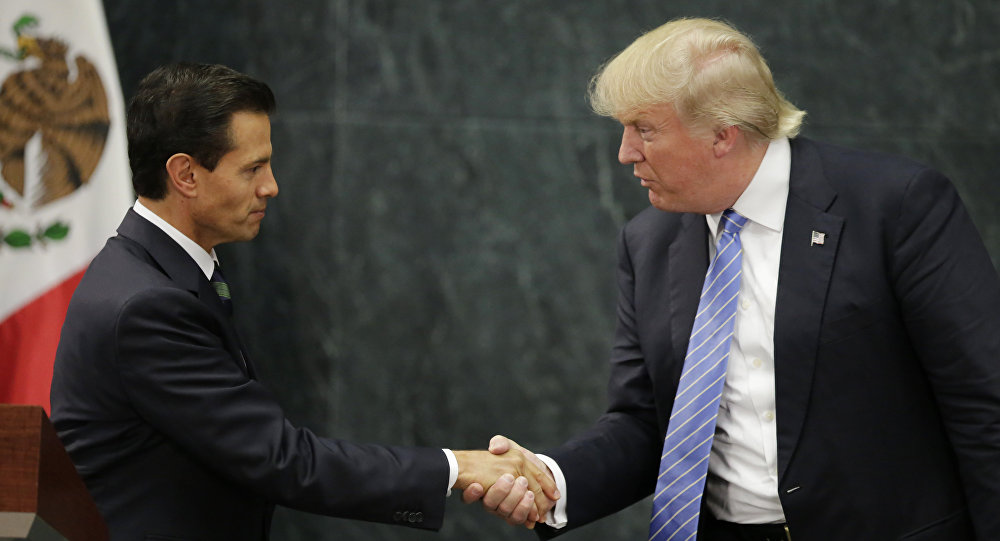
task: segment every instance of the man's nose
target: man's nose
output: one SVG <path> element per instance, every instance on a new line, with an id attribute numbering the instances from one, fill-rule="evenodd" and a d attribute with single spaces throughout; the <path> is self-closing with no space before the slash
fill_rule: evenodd
<path id="1" fill-rule="evenodd" d="M 274 197 L 278 194 L 279 190 L 276 180 L 272 170 L 268 167 L 268 174 L 266 178 L 258 191 L 259 197 Z"/>
<path id="2" fill-rule="evenodd" d="M 618 155 L 618 160 L 623 164 L 631 164 L 639 162 L 643 159 L 642 153 L 638 149 L 639 139 L 637 131 L 633 126 L 626 126 L 623 131 L 621 144 Z"/>

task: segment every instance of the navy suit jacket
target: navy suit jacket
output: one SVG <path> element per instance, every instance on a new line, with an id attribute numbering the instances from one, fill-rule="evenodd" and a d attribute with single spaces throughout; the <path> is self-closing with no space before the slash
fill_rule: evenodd
<path id="1" fill-rule="evenodd" d="M 952 185 L 940 173 L 904 159 L 835 147 L 800 138 L 792 141 L 790 187 L 784 225 L 775 314 L 774 343 L 779 495 L 792 537 L 797 541 L 843 539 L 960 541 L 1000 537 L 1000 281 L 981 240 Z M 569 528 L 577 527 L 629 505 L 653 492 L 664 437 L 708 263 L 707 226 L 703 215 L 667 213 L 649 207 L 628 223 L 620 234 L 618 323 L 612 352 L 608 410 L 591 429 L 548 453 L 566 474 Z M 812 231 L 826 233 L 823 245 L 811 245 Z M 543 537 L 559 533 L 544 528 Z"/>
<path id="2" fill-rule="evenodd" d="M 161 230 L 130 209 L 119 228 L 91 264 L 71 300 L 57 352 L 51 391 L 52 422 L 107 522 L 114 541 L 147 539 L 266 540 L 274 504 L 335 516 L 435 529 L 442 525 L 449 468 L 442 450 L 363 445 L 322 438 L 289 423 L 271 393 L 256 380 L 252 362 L 243 350 L 231 320 L 208 281 L 190 256 Z"/>

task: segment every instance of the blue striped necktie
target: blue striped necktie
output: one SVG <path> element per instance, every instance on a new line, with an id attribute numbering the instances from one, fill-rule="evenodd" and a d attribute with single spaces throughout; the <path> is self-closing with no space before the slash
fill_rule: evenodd
<path id="1" fill-rule="evenodd" d="M 233 309 L 231 296 L 228 284 L 225 279 L 218 264 L 216 263 L 210 282 L 218 297 L 223 306 L 229 315 L 232 315 Z"/>
<path id="2" fill-rule="evenodd" d="M 724 212 L 720 223 L 722 233 L 717 245 L 716 255 L 706 276 L 664 443 L 653 506 L 653 514 L 650 524 L 650 541 L 687 541 L 696 539 L 701 503 L 718 412 L 718 407 L 724 385 L 740 287 L 742 250 L 739 233 L 748 220 L 730 209 Z"/>

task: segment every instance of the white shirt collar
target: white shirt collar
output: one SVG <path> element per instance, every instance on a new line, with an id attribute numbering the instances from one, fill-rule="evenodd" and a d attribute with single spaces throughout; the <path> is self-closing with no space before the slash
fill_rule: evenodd
<path id="1" fill-rule="evenodd" d="M 790 181 L 791 153 L 789 140 L 783 137 L 769 142 L 765 155 L 757 171 L 748 186 L 732 207 L 736 212 L 755 223 L 777 232 L 782 231 Z M 722 213 L 706 215 L 711 234 L 715 238 Z"/>
<path id="2" fill-rule="evenodd" d="M 133 207 L 134 211 L 160 229 L 174 240 L 197 264 L 207 279 L 211 280 L 214 271 L 214 267 L 218 260 L 215 250 L 207 252 L 199 245 L 145 206 L 137 199 Z"/>

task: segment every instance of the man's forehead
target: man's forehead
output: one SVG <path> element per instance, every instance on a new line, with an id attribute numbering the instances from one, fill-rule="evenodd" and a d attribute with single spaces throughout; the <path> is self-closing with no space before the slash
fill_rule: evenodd
<path id="1" fill-rule="evenodd" d="M 672 105 L 668 103 L 661 104 L 647 105 L 634 108 L 618 116 L 617 120 L 624 125 L 634 124 L 640 122 L 653 122 L 660 123 L 669 121 L 676 116 Z"/>

